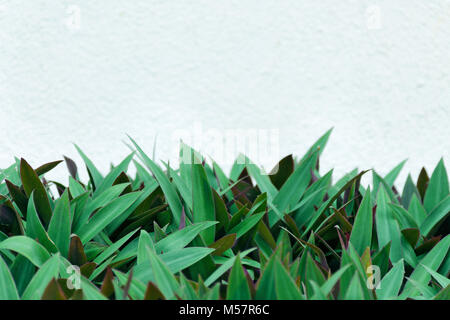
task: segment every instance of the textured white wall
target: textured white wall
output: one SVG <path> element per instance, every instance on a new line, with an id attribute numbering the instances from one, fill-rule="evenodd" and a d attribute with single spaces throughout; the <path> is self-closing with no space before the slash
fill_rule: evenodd
<path id="1" fill-rule="evenodd" d="M 322 160 L 323 169 L 334 167 L 338 176 L 354 168 L 377 168 L 382 175 L 406 157 L 410 159 L 401 178 L 410 170 L 416 178 L 422 164 L 431 170 L 442 155 L 448 162 L 450 146 L 450 0 L 384 0 L 374 1 L 356 0 L 330 1 L 272 0 L 216 1 L 206 0 L 88 1 L 0 0 L 0 168 L 11 164 L 14 156 L 25 157 L 35 166 L 68 155 L 81 162 L 70 142 L 76 142 L 104 172 L 111 162 L 118 163 L 129 151 L 122 142 L 128 132 L 151 154 L 154 138 L 158 133 L 157 158 L 165 159 L 171 154 L 174 129 L 191 129 L 193 121 L 200 121 L 204 129 L 279 128 L 281 154 L 302 154 L 313 141 L 330 127 L 335 128 Z M 65 176 L 65 169 L 63 165 L 52 174 L 58 178 Z"/>

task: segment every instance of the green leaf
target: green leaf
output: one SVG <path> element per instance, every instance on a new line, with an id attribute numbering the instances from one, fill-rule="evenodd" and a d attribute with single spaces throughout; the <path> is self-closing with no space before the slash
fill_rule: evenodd
<path id="1" fill-rule="evenodd" d="M 390 203 L 389 205 L 398 223 L 399 223 L 400 229 L 414 228 L 418 228 L 418 225 L 415 220 L 413 216 L 405 209 L 401 206 L 394 204 Z"/>
<path id="2" fill-rule="evenodd" d="M 380 287 L 376 288 L 376 292 L 378 299 L 386 300 L 387 299 L 393 299 L 397 298 L 399 292 L 403 281 L 405 272 L 403 258 L 395 263 L 393 267 L 383 278 L 380 283 Z"/>
<path id="3" fill-rule="evenodd" d="M 384 179 L 389 186 L 391 187 L 393 186 L 395 181 L 403 167 L 407 160 L 408 159 L 406 159 L 401 162 L 387 174 L 384 178 Z"/>
<path id="4" fill-rule="evenodd" d="M 19 297 L 15 283 L 11 273 L 8 267 L 0 255 L 0 300 L 17 300 L 20 298 Z"/>
<path id="5" fill-rule="evenodd" d="M 85 163 L 90 175 L 92 176 L 94 186 L 98 186 L 102 183 L 103 177 L 99 171 L 95 166 L 92 161 L 88 158 L 80 148 L 75 144 L 76 145 L 74 145 L 78 152 L 81 157 Z"/>
<path id="6" fill-rule="evenodd" d="M 230 180 L 235 181 L 237 181 L 238 180 L 240 175 L 245 168 L 245 163 L 243 160 L 243 159 L 245 156 L 241 154 L 239 154 L 232 166 L 230 173 Z"/>
<path id="7" fill-rule="evenodd" d="M 69 186 L 70 194 L 71 194 L 73 198 L 75 198 L 79 196 L 85 192 L 85 190 L 81 184 L 76 180 L 73 177 L 69 176 Z"/>
<path id="8" fill-rule="evenodd" d="M 428 236 L 434 232 L 440 224 L 442 222 L 449 216 L 450 212 L 450 194 L 440 202 L 434 208 L 428 215 L 420 226 L 421 235 Z"/>
<path id="9" fill-rule="evenodd" d="M 427 214 L 417 195 L 413 194 L 410 202 L 408 211 L 409 211 L 416 222 L 418 226 L 420 226 L 426 218 Z"/>
<path id="10" fill-rule="evenodd" d="M 299 203 L 291 209 L 294 215 L 294 219 L 297 224 L 299 228 L 306 224 L 309 220 L 316 212 L 316 208 L 322 204 L 326 193 L 331 191 L 329 190 L 332 176 L 332 170 L 331 170 L 312 184 L 310 187 L 308 187 Z"/>
<path id="11" fill-rule="evenodd" d="M 168 299 L 172 299 L 179 288 L 179 285 L 172 273 L 163 261 L 157 256 L 155 252 L 149 251 L 149 256 L 151 268 L 155 277 L 155 282 L 159 289 L 164 295 Z"/>
<path id="12" fill-rule="evenodd" d="M 19 295 L 21 295 L 26 288 L 26 287 L 31 280 L 34 275 L 36 271 L 36 266 L 31 262 L 26 257 L 22 255 L 18 255 L 10 266 L 10 270 L 13 277 L 14 278 Z"/>
<path id="13" fill-rule="evenodd" d="M 42 296 L 48 284 L 52 278 L 56 278 L 58 276 L 60 263 L 60 258 L 59 254 L 57 254 L 47 260 L 41 267 L 37 273 L 35 274 L 22 295 L 22 299 L 27 300 L 39 300 Z"/>
<path id="14" fill-rule="evenodd" d="M 316 162 L 317 154 L 313 153 L 310 157 L 306 158 L 295 170 L 282 187 L 273 200 L 273 205 L 282 213 L 287 213 L 288 208 L 296 205 L 307 188 L 311 178 L 311 171 Z M 272 210 L 269 213 L 269 223 L 271 227 L 282 218 Z"/>
<path id="15" fill-rule="evenodd" d="M 81 288 L 83 291 L 83 293 L 85 300 L 107 300 L 107 298 L 102 294 L 101 293 L 94 284 L 83 276 L 81 276 Z"/>
<path id="16" fill-rule="evenodd" d="M 191 209 L 192 211 L 192 200 L 193 202 L 192 195 L 192 191 L 189 184 L 188 186 L 186 182 L 186 181 L 179 176 L 176 172 L 169 167 L 167 167 L 167 168 L 174 183 L 181 196 L 185 202 L 190 211 Z"/>
<path id="17" fill-rule="evenodd" d="M 97 187 L 94 193 L 94 195 L 100 194 L 112 186 L 117 177 L 122 173 L 120 172 L 126 172 L 131 161 L 135 153 L 133 151 L 131 154 L 126 157 L 123 161 L 112 170 L 108 173 L 108 174 Z"/>
<path id="18" fill-rule="evenodd" d="M 339 188 L 326 202 L 324 202 L 314 214 L 311 218 L 309 223 L 305 230 L 303 232 L 302 237 L 305 237 L 308 233 L 315 225 L 318 220 L 323 214 L 332 204 L 345 190 L 351 186 L 363 176 L 367 171 L 362 171 L 344 183 L 344 185 Z"/>
<path id="19" fill-rule="evenodd" d="M 308 251 L 304 251 L 306 258 L 304 278 L 303 282 L 306 284 L 306 290 L 309 296 L 313 294 L 314 290 L 311 285 L 309 281 L 311 280 L 315 282 L 320 286 L 322 286 L 325 282 L 325 280 L 324 276 L 322 272 L 319 268 L 309 252 Z"/>
<path id="20" fill-rule="evenodd" d="M 193 222 L 216 221 L 215 215 L 213 198 L 211 188 L 208 182 L 205 170 L 201 164 L 193 163 L 192 166 L 192 182 L 193 204 Z M 208 245 L 214 242 L 215 238 L 215 227 L 211 227 L 201 232 L 200 234 L 203 238 L 206 244 Z"/>
<path id="21" fill-rule="evenodd" d="M 442 288 L 445 288 L 450 285 L 450 280 L 446 277 L 440 274 L 434 270 L 425 265 L 422 265 L 430 274 L 439 284 Z"/>
<path id="22" fill-rule="evenodd" d="M 135 202 L 140 195 L 140 192 L 133 192 L 124 195 L 114 200 L 104 207 L 97 212 L 93 217 L 89 219 L 88 223 L 81 227 L 79 231 L 79 236 L 83 244 L 90 240 L 94 237 L 100 232 L 109 224 L 115 219 L 119 217 L 129 207 Z"/>
<path id="23" fill-rule="evenodd" d="M 173 251 L 159 255 L 158 256 L 172 274 L 175 274 L 183 270 L 188 268 L 212 253 L 214 250 L 209 248 L 197 247 L 190 247 L 182 249 Z M 151 266 L 150 258 L 149 257 L 151 253 L 147 249 L 146 255 L 147 261 L 140 262 L 134 269 L 134 276 L 141 281 L 145 282 L 152 281 L 156 281 L 156 276 L 152 267 Z"/>
<path id="24" fill-rule="evenodd" d="M 46 249 L 40 244 L 34 240 L 26 236 L 13 236 L 0 242 L 0 249 L 6 249 L 14 251 L 26 257 L 31 262 L 36 266 L 39 267 L 46 261 L 50 258 L 50 256 Z"/>
<path id="25" fill-rule="evenodd" d="M 355 273 L 351 281 L 349 286 L 346 291 L 345 298 L 345 300 L 364 300 L 364 296 L 363 289 L 361 283 L 360 278 L 357 273 Z"/>
<path id="26" fill-rule="evenodd" d="M 442 157 L 432 174 L 425 194 L 424 201 L 424 207 L 427 212 L 431 212 L 443 199 L 449 195 L 449 185 L 448 178 L 444 162 Z"/>
<path id="27" fill-rule="evenodd" d="M 236 237 L 237 239 L 243 236 L 244 235 L 261 221 L 262 217 L 265 215 L 265 211 L 261 213 L 255 214 L 245 218 L 245 219 L 236 226 L 231 230 L 228 232 L 229 234 L 234 233 L 236 233 Z"/>
<path id="28" fill-rule="evenodd" d="M 393 191 L 391 186 L 379 175 L 377 173 L 374 169 L 372 172 L 373 176 L 373 184 L 374 188 L 373 190 L 374 198 L 378 193 L 379 187 L 382 186 L 386 189 L 385 190 L 389 197 L 390 201 L 396 204 L 400 204 L 398 198 L 394 192 Z"/>
<path id="29" fill-rule="evenodd" d="M 367 247 L 371 248 L 372 230 L 373 221 L 372 214 L 372 205 L 370 197 L 370 188 L 368 188 L 364 196 L 356 215 L 350 238 L 350 241 L 353 245 L 360 256 L 361 256 Z"/>
<path id="30" fill-rule="evenodd" d="M 401 239 L 401 234 L 400 229 L 398 223 L 395 218 L 391 208 L 388 204 L 389 202 L 389 197 L 384 187 L 385 186 L 380 185 L 378 192 L 377 200 L 376 217 L 376 229 L 378 241 L 378 247 L 381 248 L 386 246 L 389 242 L 391 243 L 390 252 L 390 258 L 394 263 L 398 261 L 402 258 Z"/>
<path id="31" fill-rule="evenodd" d="M 246 164 L 246 167 L 250 176 L 254 179 L 260 189 L 262 193 L 266 192 L 269 198 L 269 199 L 273 199 L 276 195 L 278 191 L 277 190 L 276 188 L 272 183 L 269 176 L 266 174 L 261 173 L 261 169 L 258 166 L 251 162 L 251 160 L 244 156 L 244 160 Z"/>
<path id="32" fill-rule="evenodd" d="M 128 293 L 132 299 L 137 300 L 143 299 L 145 295 L 146 290 L 146 286 L 140 281 L 134 278 L 131 278 L 131 282 L 130 280 L 129 282 L 130 276 L 123 273 L 117 270 L 113 270 L 113 272 L 117 277 L 119 281 L 119 282 L 122 286 L 126 286 L 128 282 L 129 284 L 130 282 Z M 124 290 L 120 290 L 122 294 L 122 292 Z"/>
<path id="33" fill-rule="evenodd" d="M 158 165 L 155 164 L 143 151 L 131 137 L 129 137 L 135 147 L 138 151 L 141 156 L 144 163 L 153 173 L 160 186 L 163 191 L 173 215 L 174 221 L 177 226 L 179 225 L 181 217 L 182 209 L 182 204 L 178 196 L 174 187 L 170 182 L 168 178 Z"/>
<path id="34" fill-rule="evenodd" d="M 117 241 L 113 244 L 111 245 L 104 251 L 92 261 L 98 265 L 99 265 L 107 259 L 113 254 L 126 242 L 135 234 L 137 230 L 131 232 Z"/>
<path id="35" fill-rule="evenodd" d="M 137 254 L 137 265 L 139 265 L 145 262 L 150 262 L 150 251 L 155 252 L 154 242 L 153 241 L 147 231 L 143 230 L 141 230 L 139 238 Z"/>
<path id="36" fill-rule="evenodd" d="M 332 275 L 326 281 L 322 286 L 321 288 L 321 292 L 325 295 L 328 295 L 334 287 L 344 273 L 350 266 L 351 265 L 347 265 L 342 267 Z"/>
<path id="37" fill-rule="evenodd" d="M 312 154 L 317 150 L 318 150 L 318 155 L 320 156 L 324 149 L 327 143 L 333 129 L 334 128 L 331 128 L 314 143 L 300 161 L 300 163 L 304 161 Z"/>
<path id="38" fill-rule="evenodd" d="M 48 232 L 49 237 L 52 239 L 56 246 L 64 257 L 67 257 L 70 243 L 71 226 L 70 209 L 68 191 L 66 190 L 59 200 L 56 203 L 51 220 L 49 225 Z"/>
<path id="39" fill-rule="evenodd" d="M 278 260 L 275 260 L 275 289 L 278 300 L 304 300 L 299 289 L 289 274 L 283 266 Z"/>
<path id="40" fill-rule="evenodd" d="M 106 232 L 109 236 L 114 232 L 129 218 L 136 212 L 142 208 L 141 206 L 145 206 L 146 201 L 155 191 L 158 187 L 156 182 L 149 185 L 147 185 L 141 190 L 138 198 L 130 207 L 126 209 L 124 213 L 113 220 L 106 228 Z M 129 224 L 125 229 L 121 230 L 120 236 L 124 236 L 127 233 L 137 228 Z M 152 213 L 150 210 L 149 214 L 150 216 L 154 213 L 158 212 L 167 206 L 162 204 L 159 208 L 154 208 L 151 210 L 156 210 Z M 158 213 L 162 215 L 162 212 Z M 138 227 L 140 226 L 138 223 Z"/>
<path id="41" fill-rule="evenodd" d="M 190 247 L 166 253 L 159 256 L 161 259 L 174 274 L 185 269 L 196 263 L 212 253 L 213 249 L 209 248 L 199 247 Z"/>
<path id="42" fill-rule="evenodd" d="M 429 268 L 435 272 L 439 267 L 445 258 L 449 251 L 450 243 L 450 235 L 448 235 L 432 248 L 432 250 L 428 252 L 424 258 L 423 258 L 408 279 L 410 279 L 406 284 L 403 292 L 409 293 L 409 296 L 414 296 L 418 291 L 410 280 L 412 280 L 418 283 L 423 285 L 427 285 L 431 278 L 430 273 L 423 267 L 425 266 Z M 407 291 L 411 289 L 411 292 Z"/>
<path id="43" fill-rule="evenodd" d="M 226 299 L 229 300 L 250 300 L 251 298 L 250 290 L 241 262 L 240 257 L 237 255 L 228 280 L 228 285 Z"/>
<path id="44" fill-rule="evenodd" d="M 232 257 L 228 259 L 209 276 L 205 281 L 205 286 L 209 286 L 222 276 L 222 275 L 232 267 L 235 261 L 236 257 L 237 256 L 232 256 Z M 251 252 L 255 250 L 257 248 L 253 248 L 244 251 L 239 254 L 238 254 L 241 259 L 241 260 Z"/>
<path id="45" fill-rule="evenodd" d="M 416 289 L 413 293 L 408 296 L 409 298 L 417 300 L 419 299 L 426 300 L 430 300 L 438 293 L 436 289 L 429 286 L 408 278 L 407 278 L 409 283 Z M 406 292 L 402 293 L 401 298 L 402 300 L 406 295 L 404 294 L 412 291 L 404 291 Z"/>
<path id="46" fill-rule="evenodd" d="M 112 186 L 101 193 L 97 193 L 92 199 L 86 206 L 83 215 L 87 215 L 89 217 L 95 210 L 104 206 L 114 200 L 121 195 L 126 188 L 131 184 L 128 183 L 123 183 Z"/>
<path id="47" fill-rule="evenodd" d="M 409 208 L 410 206 L 411 200 L 414 195 L 416 198 L 420 198 L 420 196 L 419 192 L 412 179 L 411 175 L 408 175 L 407 179 L 404 186 L 401 198 L 401 203 L 404 208 Z"/>
<path id="48" fill-rule="evenodd" d="M 162 252 L 166 253 L 175 250 L 182 249 L 194 240 L 201 232 L 210 228 L 218 222 L 212 221 L 201 222 L 195 223 L 184 228 L 180 230 L 174 232 L 169 235 L 155 244 L 155 248 L 157 252 Z"/>
<path id="49" fill-rule="evenodd" d="M 33 239 L 37 239 L 42 245 L 46 248 L 48 252 L 53 253 L 57 253 L 58 249 L 45 230 L 39 218 L 35 207 L 34 200 L 34 190 L 30 196 L 28 203 L 26 236 Z"/>

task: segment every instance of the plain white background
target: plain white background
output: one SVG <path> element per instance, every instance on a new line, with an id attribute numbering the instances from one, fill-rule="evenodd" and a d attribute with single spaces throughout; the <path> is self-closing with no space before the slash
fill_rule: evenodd
<path id="1" fill-rule="evenodd" d="M 362 169 L 375 168 L 383 175 L 405 158 L 409 160 L 398 181 L 401 186 L 409 170 L 415 179 L 423 164 L 430 172 L 441 157 L 448 161 L 450 146 L 450 0 L 381 0 L 377 1 L 349 0 L 337 1 L 265 0 L 116 1 L 108 0 L 87 1 L 0 0 L 0 168 L 8 167 L 16 156 L 26 158 L 34 167 L 67 155 L 82 164 L 71 142 L 77 143 L 105 173 L 111 162 L 118 163 L 129 151 L 123 143 L 127 132 L 150 153 L 157 134 L 156 158 L 166 159 L 172 155 L 175 130 L 189 129 L 196 120 L 206 129 L 235 130 L 248 128 L 279 131 L 279 151 L 281 155 L 293 154 L 301 156 L 318 137 L 332 126 L 334 131 L 322 158 L 322 170 L 335 167 L 335 178 L 356 167 Z M 66 168 L 62 164 L 50 175 L 66 184 Z"/>

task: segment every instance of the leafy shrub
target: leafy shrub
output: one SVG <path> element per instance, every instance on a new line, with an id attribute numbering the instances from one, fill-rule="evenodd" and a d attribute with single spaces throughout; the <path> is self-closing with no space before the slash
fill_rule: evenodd
<path id="1" fill-rule="evenodd" d="M 181 153 L 190 155 L 193 163 L 182 163 L 178 169 L 156 164 L 131 140 L 135 150 L 104 177 L 89 158 L 77 147 L 89 173 L 89 180 L 83 183 L 79 178 L 77 166 L 70 158 L 64 158 L 70 174 L 68 185 L 46 180 L 43 176 L 62 161 L 51 162 L 34 170 L 23 158 L 0 172 L 0 299 L 273 299 L 449 299 L 450 246 L 449 225 L 450 199 L 447 173 L 442 159 L 430 177 L 423 168 L 416 184 L 409 175 L 401 193 L 393 186 L 404 161 L 383 177 L 372 170 L 373 187 L 364 188 L 360 183 L 362 175 L 368 172 L 355 170 L 333 183 L 331 171 L 324 174 L 319 173 L 319 157 L 330 135 L 330 130 L 316 142 L 299 161 L 290 155 L 280 161 L 276 172 L 263 176 L 257 166 L 248 161 L 243 164 L 235 162 L 228 177 L 215 162 L 209 164 L 194 150 L 182 144 Z M 136 166 L 136 174 L 134 178 L 127 173 L 131 161 Z"/>

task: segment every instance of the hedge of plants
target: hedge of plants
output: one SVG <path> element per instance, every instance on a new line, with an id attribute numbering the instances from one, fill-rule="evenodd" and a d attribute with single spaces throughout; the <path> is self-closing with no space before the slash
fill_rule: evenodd
<path id="1" fill-rule="evenodd" d="M 103 175 L 77 145 L 88 174 L 88 181 L 81 181 L 76 163 L 68 157 L 33 169 L 25 159 L 17 159 L 13 165 L 0 171 L 0 299 L 117 299 L 209 299 L 284 299 L 450 299 L 450 235 L 450 196 L 447 172 L 442 159 L 430 174 L 423 168 L 415 183 L 409 175 L 401 191 L 394 185 L 404 161 L 383 177 L 374 170 L 362 171 L 355 170 L 335 180 L 332 172 L 319 172 L 319 159 L 330 135 L 329 130 L 301 157 L 285 156 L 271 174 L 263 174 L 259 167 L 243 156 L 235 162 L 230 173 L 226 175 L 215 161 L 208 161 L 188 146 L 181 144 L 180 157 L 189 159 L 175 168 L 151 158 L 130 138 L 131 154 Z M 45 174 L 64 161 L 68 169 L 68 182 L 47 181 Z M 373 175 L 371 186 L 366 188 L 360 183 L 362 175 Z"/>

